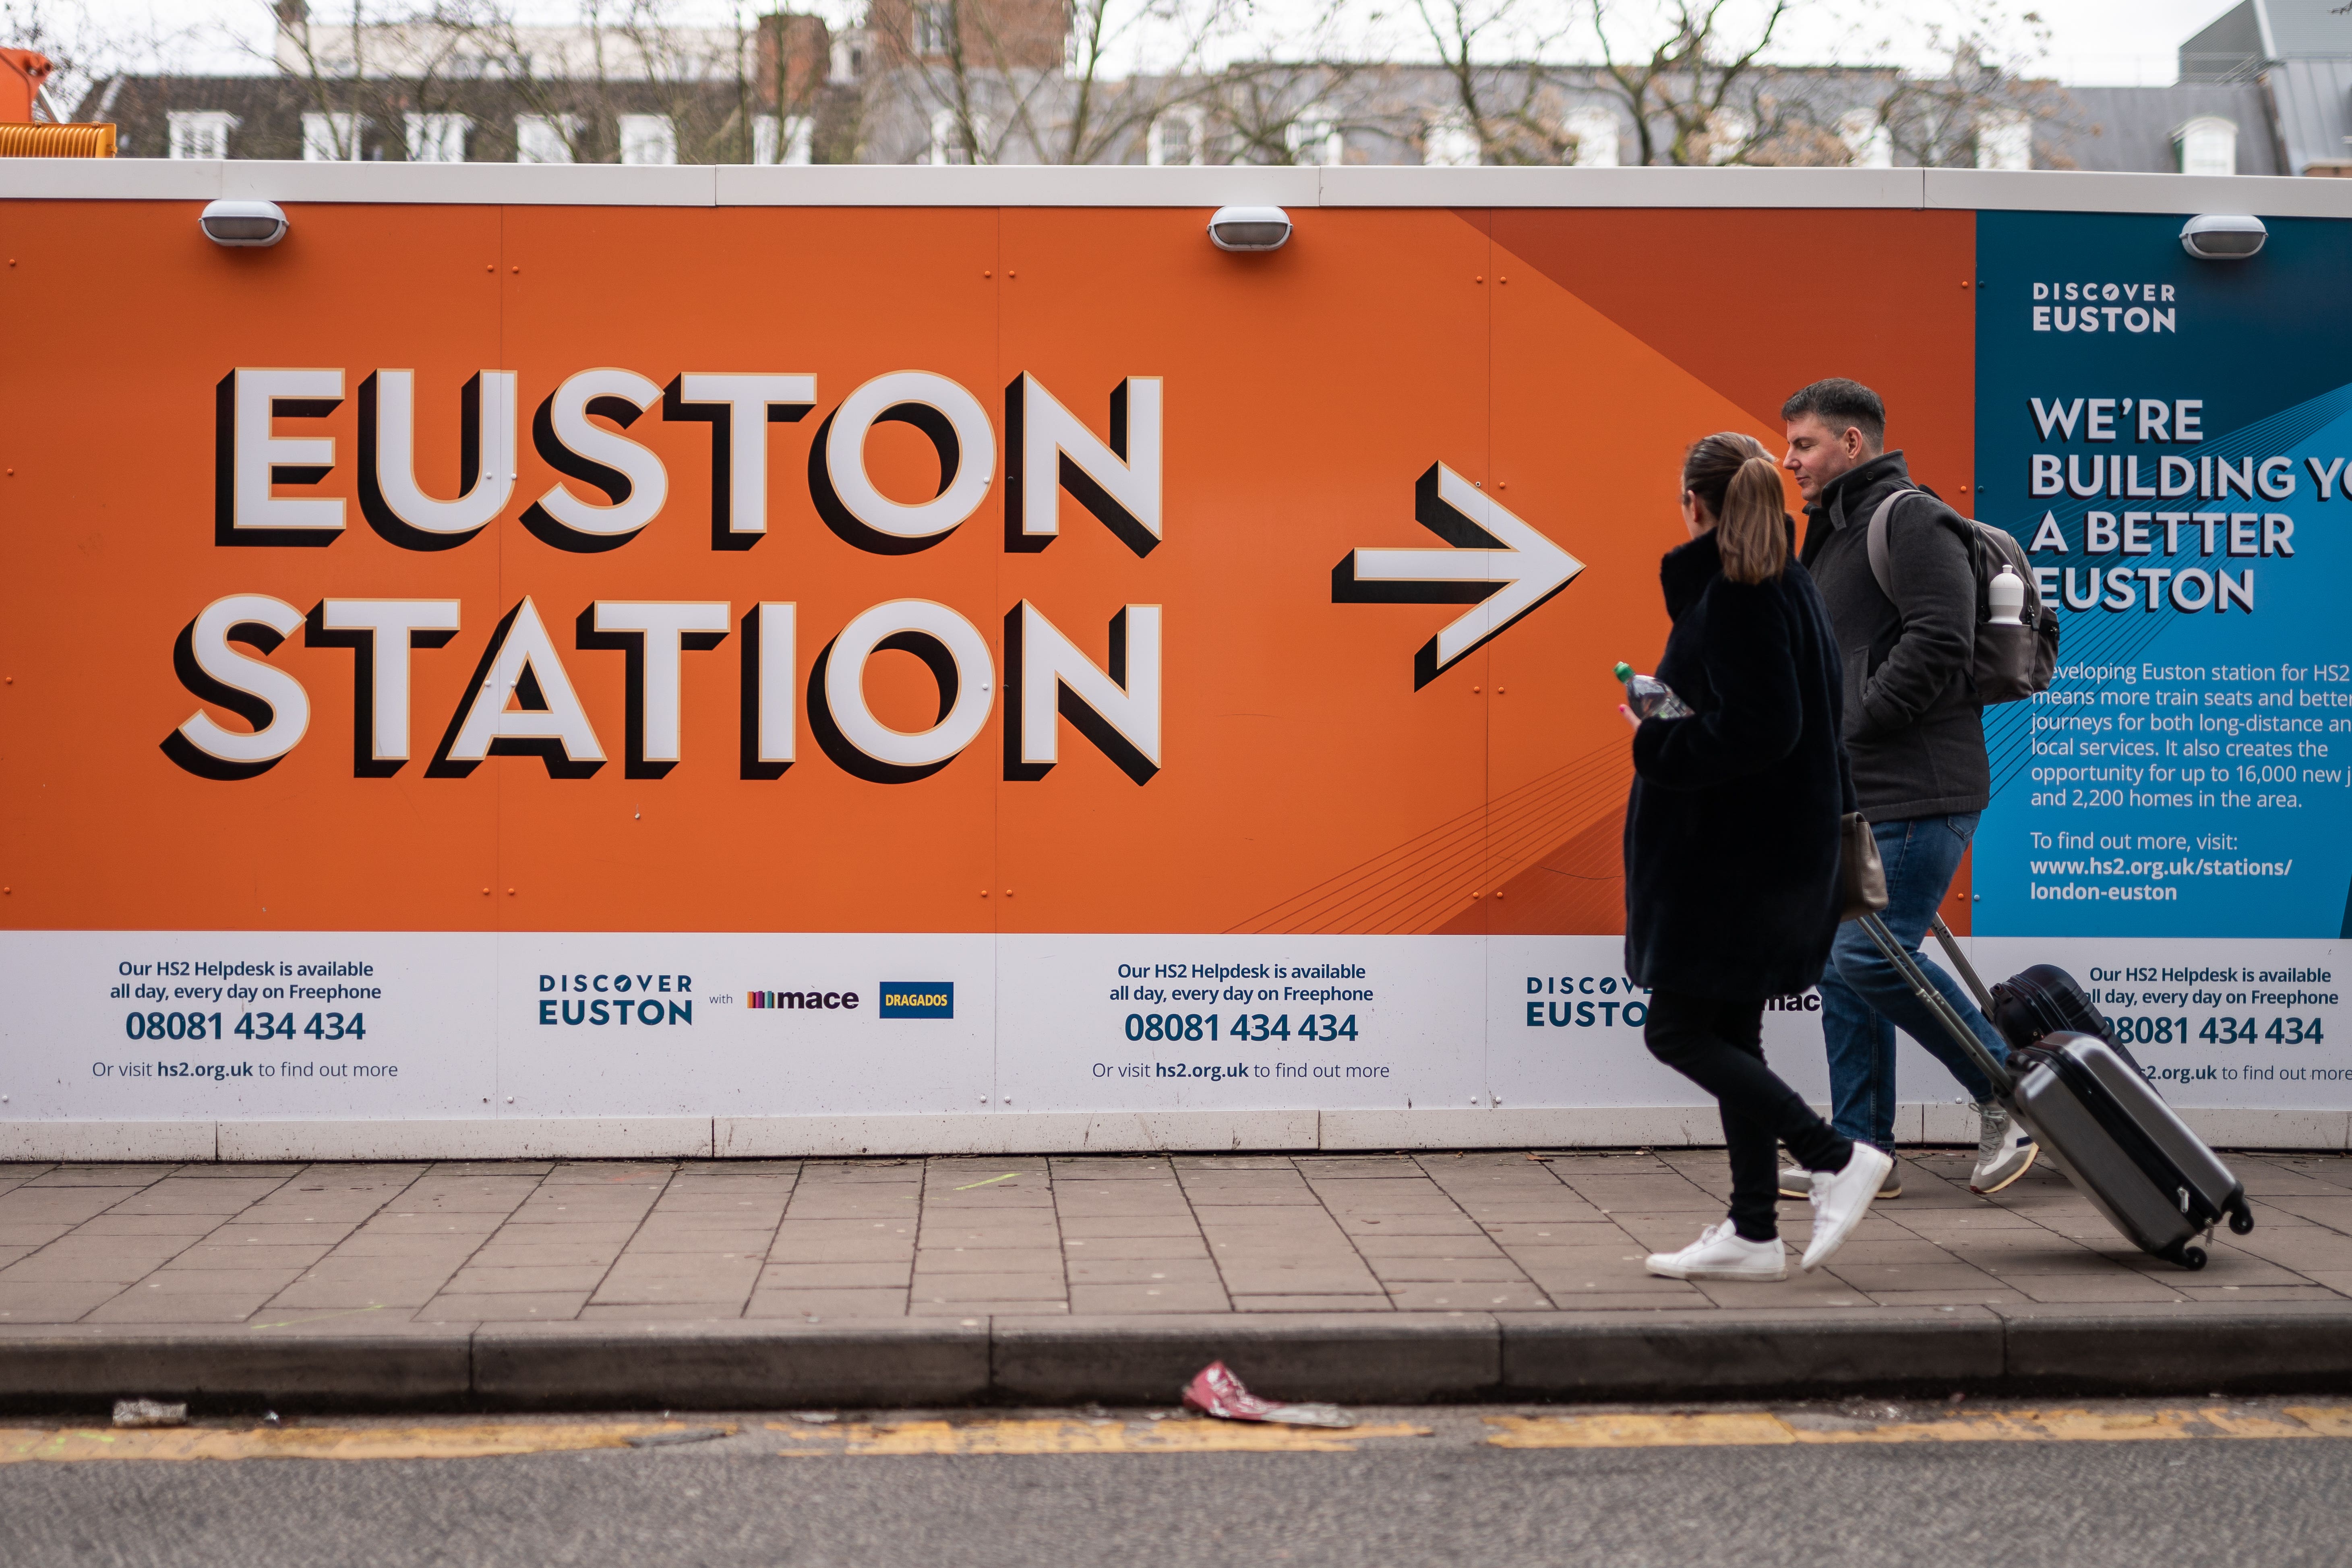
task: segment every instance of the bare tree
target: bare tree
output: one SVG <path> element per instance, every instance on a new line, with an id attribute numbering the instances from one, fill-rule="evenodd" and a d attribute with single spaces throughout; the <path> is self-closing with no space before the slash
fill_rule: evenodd
<path id="1" fill-rule="evenodd" d="M 1566 6 L 1549 10 L 1531 0 L 1414 0 L 1417 13 L 1438 56 L 1451 100 L 1423 135 L 1451 135 L 1475 140 L 1476 161 L 1483 163 L 1558 163 L 1572 157 L 1578 142 L 1562 123 L 1563 103 L 1556 68 L 1544 63 L 1544 57 L 1567 42 L 1575 20 Z M 1497 38 L 1524 58 L 1517 64 L 1489 64 L 1481 58 Z"/>
<path id="2" fill-rule="evenodd" d="M 1217 125 L 1223 159 L 1228 163 L 1266 164 L 1327 163 L 1326 148 L 1336 142 L 1343 146 L 1351 133 L 1370 130 L 1392 134 L 1396 114 L 1386 90 L 1388 71 L 1357 62 L 1298 63 L 1266 60 L 1230 63 L 1213 89 L 1212 114 Z"/>
<path id="3" fill-rule="evenodd" d="M 1734 10 L 1734 0 L 1671 0 L 1645 53 L 1638 43 L 1627 47 L 1609 0 L 1592 0 L 1591 18 L 1602 58 L 1598 80 L 1619 93 L 1630 113 L 1640 164 L 1738 163 L 1783 131 L 1772 112 L 1786 101 L 1755 92 L 1763 58 L 1790 11 L 1790 0 L 1771 0 L 1760 21 L 1739 26 L 1726 12 Z"/>
<path id="4" fill-rule="evenodd" d="M 0 0 L 0 41 L 47 56 L 54 68 L 36 103 L 36 115 L 62 122 L 69 117 L 68 106 L 82 104 L 93 86 L 132 70 L 160 71 L 186 54 L 201 28 L 191 24 L 167 25 L 152 14 L 139 21 L 117 13 L 100 21 L 79 0 Z M 93 102 L 91 119 L 105 118 Z"/>
<path id="5" fill-rule="evenodd" d="M 517 105 L 569 163 L 613 162 L 619 158 L 617 89 L 623 80 L 633 80 L 637 72 L 616 73 L 616 30 L 598 0 L 583 0 L 575 45 L 549 58 L 534 36 L 499 0 L 437 0 L 432 18 L 474 55 L 477 69 L 499 79 Z"/>
<path id="6" fill-rule="evenodd" d="M 1244 0 L 885 0 L 868 13 L 884 58 L 887 86 L 905 111 L 942 125 L 945 156 L 967 163 L 1032 162 L 1060 164 L 1124 162 L 1164 115 L 1181 110 L 1205 118 L 1220 82 L 1208 65 L 1239 17 Z"/>
<path id="7" fill-rule="evenodd" d="M 313 122 L 334 160 L 362 159 L 370 126 L 384 128 L 377 151 L 391 147 L 405 157 L 408 148 L 405 136 L 391 137 L 390 127 L 404 125 L 406 114 L 443 111 L 438 89 L 457 41 L 430 11 L 392 10 L 372 17 L 362 0 L 352 0 L 348 21 L 315 22 L 303 0 L 278 0 L 271 9 L 276 26 L 275 65 L 296 81 L 319 117 Z"/>
<path id="8" fill-rule="evenodd" d="M 1998 166 L 2024 154 L 2050 131 L 2083 129 L 2075 105 L 2055 82 L 2029 74 L 2048 51 L 2049 29 L 2038 14 L 2024 13 L 2025 40 L 2003 49 L 1997 42 L 1996 17 L 1981 10 L 1959 29 L 1929 28 L 1929 41 L 1949 62 L 1938 75 L 1907 75 L 1879 104 L 1880 118 L 1900 159 L 1925 166 Z"/>
<path id="9" fill-rule="evenodd" d="M 1841 50 L 1845 65 L 1790 66 L 1771 58 L 1800 11 L 1832 21 L 1851 38 L 1873 0 L 1578 0 L 1565 7 L 1541 0 L 1414 0 L 1450 89 L 1449 130 L 1474 138 L 1480 163 L 1547 163 L 1576 160 L 1581 140 L 1570 121 L 1602 101 L 1615 109 L 1617 133 L 1631 133 L 1618 162 L 1639 164 L 1993 163 L 2018 156 L 2019 138 L 2069 113 L 2065 95 L 2028 73 L 2046 47 L 2047 29 L 2034 13 L 2023 15 L 2024 40 L 2001 54 L 1990 40 L 2012 35 L 1997 0 L 1982 0 L 1959 29 L 1927 27 L 1929 44 L 1952 63 L 1939 74 L 1917 75 L 1863 63 L 1892 53 L 1891 41 Z M 1593 67 L 1548 64 L 1587 38 L 1599 56 Z M 1517 64 L 1496 60 L 1506 47 L 1521 51 Z"/>

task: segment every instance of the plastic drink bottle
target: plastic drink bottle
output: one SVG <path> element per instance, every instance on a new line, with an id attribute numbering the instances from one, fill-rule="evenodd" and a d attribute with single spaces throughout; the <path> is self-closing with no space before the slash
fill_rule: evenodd
<path id="1" fill-rule="evenodd" d="M 2021 612 L 2024 602 L 2024 584 L 2011 566 L 2004 564 L 1998 574 L 1988 584 L 1987 594 L 1989 609 L 1988 625 L 2021 626 Z"/>
<path id="2" fill-rule="evenodd" d="M 1639 718 L 1674 718 L 1692 715 L 1692 710 L 1664 682 L 1652 676 L 1634 672 L 1629 664 L 1620 661 L 1613 668 L 1613 674 L 1624 685 L 1627 695 L 1627 707 Z"/>

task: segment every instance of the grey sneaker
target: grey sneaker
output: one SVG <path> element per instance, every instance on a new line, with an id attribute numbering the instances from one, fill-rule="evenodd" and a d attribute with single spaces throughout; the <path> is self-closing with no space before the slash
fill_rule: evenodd
<path id="1" fill-rule="evenodd" d="M 1974 1106 L 1981 1119 L 1979 1157 L 1969 1183 L 1970 1192 L 1982 1195 L 1997 1193 L 2015 1182 L 2030 1169 L 2038 1155 L 2038 1145 L 2032 1134 L 2016 1126 L 2005 1108 L 1991 1100 Z"/>
<path id="2" fill-rule="evenodd" d="M 1780 1172 L 1779 1195 L 1785 1199 L 1799 1200 L 1810 1197 L 1815 1173 L 1798 1167 L 1786 1167 Z M 1902 1191 L 1899 1163 L 1892 1163 L 1874 1198 L 1879 1201 L 1900 1197 Z"/>

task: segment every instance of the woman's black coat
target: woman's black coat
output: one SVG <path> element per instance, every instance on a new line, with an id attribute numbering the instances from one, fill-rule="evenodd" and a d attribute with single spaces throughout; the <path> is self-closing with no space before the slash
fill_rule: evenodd
<path id="1" fill-rule="evenodd" d="M 1819 591 L 1793 558 L 1779 580 L 1746 585 L 1726 578 L 1713 531 L 1667 553 L 1660 573 L 1673 626 L 1656 673 L 1694 710 L 1692 717 L 1644 720 L 1633 738 L 1634 773 L 1624 837 L 1627 905 L 1626 972 L 1636 984 L 1731 1001 L 1794 994 L 1818 983 L 1840 915 L 1839 821 L 1850 794 L 1840 751 L 1842 694 L 1836 643 Z"/>

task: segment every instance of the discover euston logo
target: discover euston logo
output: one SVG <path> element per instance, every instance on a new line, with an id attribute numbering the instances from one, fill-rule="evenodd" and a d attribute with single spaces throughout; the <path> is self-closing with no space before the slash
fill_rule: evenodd
<path id="1" fill-rule="evenodd" d="M 679 973 L 541 973 L 538 978 L 537 1020 L 541 1026 L 692 1026 L 691 976 Z"/>
<path id="2" fill-rule="evenodd" d="M 2176 286 L 2148 282 L 2077 281 L 2037 281 L 2031 284 L 2032 331 L 2177 333 Z"/>

